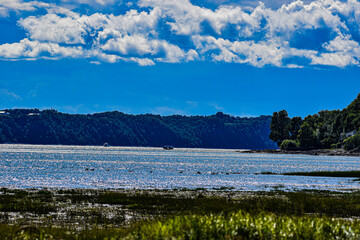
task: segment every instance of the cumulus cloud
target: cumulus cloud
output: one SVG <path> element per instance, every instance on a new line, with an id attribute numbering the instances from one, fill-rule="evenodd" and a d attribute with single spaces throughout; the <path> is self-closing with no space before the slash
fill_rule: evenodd
<path id="1" fill-rule="evenodd" d="M 160 9 L 164 16 L 172 18 L 175 21 L 169 21 L 168 23 L 171 28 L 171 30 L 178 34 L 190 35 L 194 34 L 198 34 L 205 31 L 204 24 L 209 24 L 214 32 L 220 35 L 227 25 L 232 24 L 237 25 L 236 29 L 239 35 L 251 35 L 252 32 L 259 28 L 259 23 L 256 14 L 249 14 L 245 12 L 238 6 L 221 6 L 214 11 L 209 9 L 196 6 L 192 4 L 187 0 L 139 0 L 139 6 L 144 7 L 151 7 L 156 9 Z"/>
<path id="2" fill-rule="evenodd" d="M 74 44 L 84 44 L 85 42 L 83 36 L 86 32 L 85 26 L 78 21 L 78 18 L 70 17 L 61 17 L 55 14 L 50 13 L 44 16 L 39 17 L 35 17 L 31 16 L 18 22 L 28 33 L 33 40 L 44 41 L 55 43 Z"/>
<path id="3" fill-rule="evenodd" d="M 113 4 L 119 0 L 63 0 L 61 2 L 68 3 L 87 4 L 94 5 L 101 4 L 99 5 L 104 5 Z"/>
<path id="4" fill-rule="evenodd" d="M 0 57 L 7 59 L 36 59 L 40 57 L 47 58 L 54 58 L 73 57 L 77 58 L 83 56 L 83 51 L 81 47 L 62 47 L 55 43 L 44 43 L 37 41 L 31 41 L 28 39 L 23 39 L 18 43 L 6 44 L 0 45 Z"/>
<path id="5" fill-rule="evenodd" d="M 193 38 L 196 47 L 202 54 L 211 53 L 210 57 L 216 61 L 232 62 L 243 63 L 248 63 L 255 66 L 261 67 L 267 65 L 282 66 L 282 60 L 286 52 L 277 45 L 273 43 L 259 42 L 257 43 L 253 41 L 234 41 L 234 42 L 224 39 L 220 38 L 216 38 L 209 36 L 206 37 L 202 36 L 194 36 Z"/>
<path id="6" fill-rule="evenodd" d="M 2 14 L 2 16 L 6 16 L 8 12 L 8 11 L 12 10 L 27 11 L 34 11 L 35 9 L 35 3 L 33 2 L 29 2 L 25 3 L 19 0 L 2 0 L 0 3 L 0 11 Z"/>
<path id="7" fill-rule="evenodd" d="M 24 29 L 28 36 L 20 42 L 0 45 L 0 58 L 5 60 L 49 58 L 53 59 L 64 58 L 83 58 L 93 62 L 108 62 L 112 63 L 120 61 L 135 62 L 143 66 L 164 62 L 172 63 L 194 61 L 204 61 L 227 62 L 252 65 L 258 67 L 269 66 L 288 67 L 299 67 L 324 65 L 342 67 L 360 64 L 360 2 L 356 0 L 341 1 L 337 0 L 297 1 L 290 2 L 276 9 L 268 7 L 264 4 L 248 7 L 241 5 L 220 5 L 215 9 L 198 6 L 187 0 L 138 0 L 135 5 L 112 0 L 58 0 L 56 5 L 53 1 L 39 1 L 3 0 L 0 4 L 0 16 L 7 17 L 10 11 L 27 12 L 18 22 L 18 26 Z M 94 12 L 95 7 L 90 15 L 72 8 L 65 8 L 63 3 L 99 5 L 122 5 L 125 10 L 120 14 L 105 12 Z M 38 13 L 37 9 L 43 9 L 42 13 Z"/>
<path id="8" fill-rule="evenodd" d="M 24 2 L 21 0 L 1 0 L 0 5 L 0 17 L 7 17 L 10 11 L 20 12 L 21 11 L 34 11 L 38 9 L 43 8 L 49 7 L 49 4 L 39 1 Z"/>

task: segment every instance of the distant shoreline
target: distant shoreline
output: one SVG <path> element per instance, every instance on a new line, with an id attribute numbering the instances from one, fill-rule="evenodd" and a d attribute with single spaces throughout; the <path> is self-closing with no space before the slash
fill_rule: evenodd
<path id="1" fill-rule="evenodd" d="M 267 149 L 259 150 L 243 149 L 221 148 L 201 148 L 179 147 L 175 147 L 174 150 L 189 150 L 193 149 L 210 150 L 221 150 L 234 151 L 238 153 L 247 153 L 270 154 L 288 154 L 311 155 L 335 156 L 360 156 L 360 151 L 347 151 L 343 149 L 320 149 L 306 150 L 286 151 L 278 149 Z M 8 145 L 21 146 L 21 145 L 28 146 L 39 146 L 46 147 L 44 146 L 53 147 L 99 147 L 103 148 L 102 145 L 77 145 L 55 144 L 40 144 L 18 143 L 0 143 L 0 146 L 4 145 Z M 163 149 L 163 147 L 157 146 L 129 146 L 123 145 L 125 146 L 114 146 L 104 147 L 105 148 L 150 148 Z"/>
<path id="2" fill-rule="evenodd" d="M 263 150 L 238 150 L 235 152 L 242 153 L 250 153 L 271 154 L 293 154 L 310 155 L 314 155 L 333 156 L 360 156 L 360 152 L 358 151 L 347 151 L 343 149 L 320 149 L 306 150 L 286 151 L 278 149 L 265 149 Z"/>

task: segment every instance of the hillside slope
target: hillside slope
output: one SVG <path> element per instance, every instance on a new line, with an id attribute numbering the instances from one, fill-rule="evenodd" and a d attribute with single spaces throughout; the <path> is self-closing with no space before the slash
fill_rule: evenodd
<path id="1" fill-rule="evenodd" d="M 149 146 L 160 147 L 166 145 L 172 145 L 176 147 L 226 148 L 241 148 L 252 149 L 275 148 L 275 144 L 268 139 L 271 116 L 263 116 L 252 118 L 245 118 L 235 117 L 221 113 L 209 116 L 182 116 L 178 115 L 164 116 L 150 114 L 140 115 L 129 115 L 117 111 L 83 115 L 79 114 L 64 114 L 54 110 L 20 109 L 8 109 L 8 116 L 0 116 L 0 143 L 54 144 L 77 145 L 102 145 L 106 142 L 113 146 Z"/>

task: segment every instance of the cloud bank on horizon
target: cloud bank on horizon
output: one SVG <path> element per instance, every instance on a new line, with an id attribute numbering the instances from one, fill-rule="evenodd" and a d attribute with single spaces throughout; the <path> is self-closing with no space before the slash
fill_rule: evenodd
<path id="1" fill-rule="evenodd" d="M 285 67 L 332 66 L 339 67 L 360 66 L 360 2 L 356 0 L 341 1 L 337 0 L 297 1 L 285 3 L 275 9 L 263 3 L 254 6 L 246 5 L 246 2 L 231 2 L 216 0 L 206 0 L 218 4 L 214 8 L 202 6 L 188 0 L 149 0 L 127 1 L 105 0 L 40 0 L 36 1 L 14 0 L 1 0 L 0 5 L 0 18 L 9 22 L 14 21 L 18 31 L 25 33 L 22 39 L 14 39 L 0 45 L 0 60 L 25 60 L 73 58 L 86 59 L 93 63 L 109 62 L 113 63 L 122 61 L 135 62 L 141 65 L 153 65 L 159 62 L 176 63 L 194 61 L 208 61 L 247 64 L 257 67 L 270 66 Z M 7 32 L 2 32 L 0 36 L 4 36 Z"/>

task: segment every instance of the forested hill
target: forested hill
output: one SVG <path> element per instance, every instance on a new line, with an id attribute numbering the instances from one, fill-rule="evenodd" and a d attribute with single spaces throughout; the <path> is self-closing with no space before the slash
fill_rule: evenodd
<path id="1" fill-rule="evenodd" d="M 220 112 L 210 116 L 182 116 L 178 115 L 164 116 L 150 114 L 140 115 L 129 115 L 117 111 L 84 115 L 80 114 L 64 114 L 54 110 L 20 109 L 10 109 L 0 114 L 0 143 L 54 144 L 75 145 L 102 145 L 106 142 L 113 146 L 148 146 L 161 147 L 165 145 L 171 145 L 175 147 L 225 148 L 238 148 L 253 149 L 276 148 L 276 144 L 269 140 L 269 129 L 271 116 L 264 116 L 249 118 L 234 117 Z"/>

